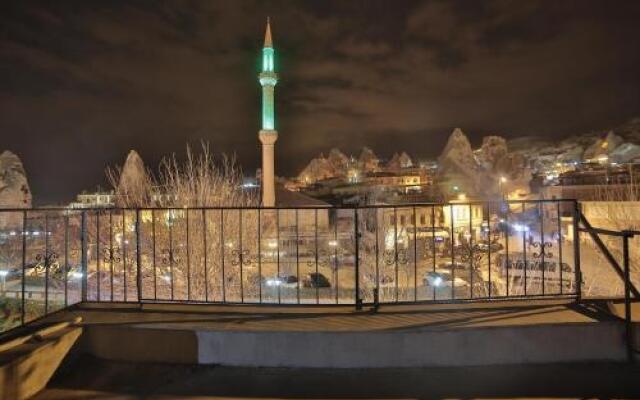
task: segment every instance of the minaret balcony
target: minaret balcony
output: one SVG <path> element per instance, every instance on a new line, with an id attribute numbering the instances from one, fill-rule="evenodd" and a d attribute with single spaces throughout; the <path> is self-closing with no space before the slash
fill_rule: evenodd
<path id="1" fill-rule="evenodd" d="M 259 81 L 262 86 L 266 86 L 267 85 L 271 86 L 275 86 L 278 80 L 278 77 L 277 73 L 273 72 L 261 72 L 259 75 Z"/>
<path id="2" fill-rule="evenodd" d="M 278 132 L 275 130 L 264 130 L 264 129 L 259 131 L 259 138 L 260 142 L 264 145 L 274 145 L 278 138 Z"/>

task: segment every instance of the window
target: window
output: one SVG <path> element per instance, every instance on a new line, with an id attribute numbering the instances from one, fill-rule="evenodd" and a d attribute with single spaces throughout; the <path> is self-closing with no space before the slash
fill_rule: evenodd
<path id="1" fill-rule="evenodd" d="M 406 216 L 402 215 L 400 217 L 400 222 L 401 226 L 404 226 L 405 224 L 405 217 Z"/>
<path id="2" fill-rule="evenodd" d="M 426 216 L 423 214 L 421 214 L 420 217 L 420 223 L 421 225 L 425 225 L 426 223 Z"/>

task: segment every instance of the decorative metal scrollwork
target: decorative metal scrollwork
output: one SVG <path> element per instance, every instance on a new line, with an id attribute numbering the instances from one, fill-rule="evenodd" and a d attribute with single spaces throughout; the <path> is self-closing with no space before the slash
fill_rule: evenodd
<path id="1" fill-rule="evenodd" d="M 51 265 L 57 262 L 58 257 L 57 253 L 53 252 L 49 252 L 45 255 L 41 254 L 37 254 L 36 257 L 36 264 L 39 265 Z"/>
<path id="2" fill-rule="evenodd" d="M 382 255 L 382 259 L 385 265 L 389 266 L 394 265 L 396 260 L 395 253 L 393 250 L 384 250 Z"/>
<path id="3" fill-rule="evenodd" d="M 172 248 L 164 248 L 162 252 L 162 263 L 165 265 L 170 265 L 181 262 L 180 261 L 180 257 L 176 254 L 177 252 Z"/>
<path id="4" fill-rule="evenodd" d="M 59 268 L 58 254 L 54 252 L 49 252 L 45 254 L 37 254 L 35 258 L 36 262 L 33 268 L 35 274 L 39 275 L 44 272 L 48 268 L 55 271 Z"/>
<path id="5" fill-rule="evenodd" d="M 112 248 L 107 248 L 103 249 L 103 259 L 104 263 L 120 263 L 122 258 L 121 257 L 121 251 L 120 247 L 116 247 Z"/>
<path id="6" fill-rule="evenodd" d="M 254 261 L 250 254 L 249 250 L 245 249 L 246 250 L 231 250 L 231 265 L 234 266 L 243 265 L 248 266 Z"/>
<path id="7" fill-rule="evenodd" d="M 549 257 L 549 258 L 553 257 L 553 253 L 552 253 L 546 249 L 552 248 L 553 244 L 550 242 L 535 242 L 531 245 L 535 248 L 540 250 L 533 252 L 533 257 L 536 258 Z"/>
<path id="8" fill-rule="evenodd" d="M 401 265 L 405 265 L 409 262 L 409 258 L 406 249 L 398 249 L 397 252 L 393 250 L 385 250 L 383 253 L 383 259 L 386 265 L 389 266 L 393 265 L 397 263 Z"/>

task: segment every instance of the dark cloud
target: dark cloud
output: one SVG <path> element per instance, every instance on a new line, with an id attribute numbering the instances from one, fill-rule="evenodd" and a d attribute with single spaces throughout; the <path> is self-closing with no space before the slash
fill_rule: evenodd
<path id="1" fill-rule="evenodd" d="M 76 192 L 103 182 L 103 167 L 122 160 L 130 148 L 136 148 L 148 163 L 154 165 L 164 153 L 183 152 L 185 144 L 208 140 L 216 151 L 236 154 L 248 173 L 258 165 L 259 88 L 256 77 L 265 17 L 271 15 L 281 77 L 276 92 L 278 126 L 277 169 L 283 175 L 296 173 L 311 156 L 337 145 L 351 152 L 366 144 L 385 156 L 401 149 L 423 157 L 437 156 L 452 127 L 461 126 L 476 141 L 484 134 L 559 136 L 612 126 L 639 114 L 640 55 L 635 42 L 639 34 L 640 3 L 593 1 L 308 1 L 119 1 L 2 2 L 0 15 L 0 148 L 12 149 L 24 158 L 37 203 L 67 200 Z"/>

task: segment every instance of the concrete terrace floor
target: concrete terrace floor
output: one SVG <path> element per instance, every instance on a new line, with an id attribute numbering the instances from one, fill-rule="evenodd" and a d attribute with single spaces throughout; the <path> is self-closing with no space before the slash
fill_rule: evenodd
<path id="1" fill-rule="evenodd" d="M 403 399 L 452 398 L 640 398 L 640 365 L 620 363 L 580 363 L 465 367 L 353 369 L 299 368 L 250 368 L 176 364 L 138 363 L 104 360 L 80 354 L 65 361 L 45 390 L 35 396 L 36 400 L 117 399 Z M 617 319 L 603 303 L 596 302 L 580 306 L 569 301 L 541 301 L 503 302 L 445 305 L 385 305 L 374 313 L 367 309 L 355 313 L 353 306 L 327 307 L 297 307 L 188 305 L 121 305 L 111 309 L 99 304 L 87 304 L 51 316 L 44 321 L 65 320 L 75 316 L 82 316 L 86 325 L 130 325 L 166 328 L 254 331 L 383 331 L 467 329 L 477 327 L 552 324 L 589 324 Z M 640 304 L 634 304 L 634 320 L 640 320 Z M 616 304 L 616 314 L 621 315 L 621 304 Z"/>
<path id="2" fill-rule="evenodd" d="M 456 329 L 497 326 L 515 326 L 549 324 L 572 324 L 591 323 L 618 319 L 606 309 L 605 303 L 575 304 L 570 301 L 501 302 L 437 305 L 388 305 L 380 307 L 376 313 L 367 308 L 356 313 L 353 306 L 309 306 L 239 306 L 148 304 L 140 306 L 135 304 L 127 305 L 86 304 L 52 315 L 42 321 L 46 322 L 71 319 L 76 316 L 81 316 L 85 325 L 130 325 L 174 329 L 199 329 L 251 331 L 356 331 Z M 633 320 L 640 321 L 640 304 L 633 304 Z M 622 305 L 618 303 L 615 307 L 617 316 L 623 316 Z"/>

